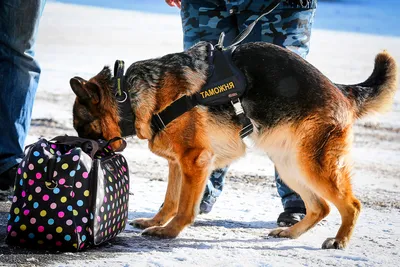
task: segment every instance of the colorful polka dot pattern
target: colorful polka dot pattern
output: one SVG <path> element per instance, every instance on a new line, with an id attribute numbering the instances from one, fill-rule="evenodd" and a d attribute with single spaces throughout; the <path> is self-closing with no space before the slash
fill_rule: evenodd
<path id="1" fill-rule="evenodd" d="M 48 248 L 55 248 L 59 250 L 80 250 L 92 245 L 99 244 L 114 237 L 124 229 L 128 215 L 129 181 L 129 173 L 127 163 L 122 155 L 116 154 L 109 149 L 103 149 L 102 153 L 97 153 L 93 161 L 81 148 L 51 143 L 43 138 L 29 148 L 17 171 L 17 181 L 7 226 L 7 243 L 15 245 L 23 245 Z"/>
<path id="2" fill-rule="evenodd" d="M 99 177 L 97 181 L 97 188 L 101 189 L 103 192 L 98 192 L 96 200 L 96 207 L 93 226 L 94 232 L 94 244 L 99 244 L 114 237 L 118 234 L 125 228 L 125 224 L 128 217 L 129 178 L 129 174 L 125 158 L 121 157 L 119 159 L 111 158 L 101 162 L 97 162 L 98 166 L 102 166 L 102 173 L 103 177 Z"/>

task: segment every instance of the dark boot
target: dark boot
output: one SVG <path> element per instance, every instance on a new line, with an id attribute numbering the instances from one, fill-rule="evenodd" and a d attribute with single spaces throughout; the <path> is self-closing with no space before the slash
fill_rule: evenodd
<path id="1" fill-rule="evenodd" d="M 306 213 L 306 209 L 304 208 L 291 207 L 289 208 L 285 208 L 284 212 L 282 212 L 279 216 L 277 220 L 277 224 L 280 226 L 284 227 L 285 226 L 291 226 L 299 222 L 305 217 Z"/>
<path id="2" fill-rule="evenodd" d="M 9 198 L 8 197 L 13 195 L 14 185 L 15 185 L 16 173 L 19 165 L 15 165 L 6 171 L 1 174 L 0 175 L 0 201 L 5 201 Z"/>

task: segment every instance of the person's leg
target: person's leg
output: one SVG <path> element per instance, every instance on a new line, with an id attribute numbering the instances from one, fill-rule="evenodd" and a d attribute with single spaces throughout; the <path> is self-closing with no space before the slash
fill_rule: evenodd
<path id="1" fill-rule="evenodd" d="M 14 178 L 9 170 L 22 160 L 24 143 L 29 129 L 32 109 L 40 74 L 40 68 L 38 64 L 34 59 L 34 46 L 40 17 L 45 4 L 45 0 L 2 0 L 0 4 L 0 118 L 0 187 L 2 183 L 3 188 L 14 183 Z"/>
<path id="2" fill-rule="evenodd" d="M 200 41 L 206 41 L 210 42 L 214 45 L 218 43 L 221 32 L 225 32 L 225 44 L 229 44 L 237 35 L 237 28 L 236 19 L 232 17 L 223 2 L 218 0 L 212 1 L 183 0 L 182 3 L 181 15 L 184 40 L 184 49 L 186 50 L 195 44 Z M 209 178 L 200 206 L 200 213 L 209 213 L 223 189 L 226 174 L 229 166 L 221 169 L 217 169 L 212 172 Z"/>
<path id="3" fill-rule="evenodd" d="M 309 51 L 312 26 L 316 9 L 299 9 L 281 8 L 279 7 L 261 19 L 255 26 L 252 31 L 242 43 L 253 42 L 259 42 L 257 41 L 272 43 L 286 48 L 299 55 L 305 59 Z M 260 10 L 248 10 L 246 11 L 242 11 L 238 16 L 238 23 L 240 31 L 244 30 L 250 24 L 261 15 Z"/>
<path id="4" fill-rule="evenodd" d="M 275 44 L 286 48 L 305 58 L 309 51 L 311 31 L 315 9 L 283 8 L 282 5 L 276 9 L 264 18 L 254 27 L 253 31 L 244 42 L 262 41 Z M 281 179 L 278 172 L 275 169 L 275 177 L 279 196 L 280 195 L 284 211 L 278 218 L 277 223 L 281 225 L 291 225 L 300 221 L 305 215 L 306 210 L 305 205 L 300 196 L 286 185 Z M 238 21 L 241 31 L 261 15 L 261 10 L 249 10 L 240 14 Z"/>
<path id="5" fill-rule="evenodd" d="M 225 177 L 229 167 L 228 165 L 227 167 L 219 169 L 214 170 L 211 174 L 207 183 L 202 200 L 200 204 L 200 214 L 206 214 L 210 212 L 217 199 L 220 195 L 223 189 L 223 188 L 225 181 Z"/>
<path id="6" fill-rule="evenodd" d="M 181 16 L 183 32 L 184 49 L 186 50 L 195 44 L 200 41 L 207 41 L 217 45 L 221 33 L 225 32 L 225 40 L 224 45 L 229 43 L 238 35 L 237 25 L 235 17 L 230 14 L 222 0 L 210 0 L 206 1 L 196 0 L 182 0 Z"/>

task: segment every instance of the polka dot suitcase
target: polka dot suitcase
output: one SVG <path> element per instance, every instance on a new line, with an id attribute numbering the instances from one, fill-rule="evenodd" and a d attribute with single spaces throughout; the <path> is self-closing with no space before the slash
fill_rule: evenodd
<path id="1" fill-rule="evenodd" d="M 6 242 L 11 245 L 27 246 L 29 247 L 72 251 L 82 250 L 92 246 L 100 244 L 118 235 L 125 227 L 128 214 L 129 188 L 129 172 L 127 162 L 122 155 L 113 151 L 110 142 L 92 140 L 66 136 L 59 136 L 49 141 L 42 139 L 26 148 L 25 156 L 18 168 L 14 195 L 8 219 Z M 121 140 L 125 146 L 125 141 Z"/>

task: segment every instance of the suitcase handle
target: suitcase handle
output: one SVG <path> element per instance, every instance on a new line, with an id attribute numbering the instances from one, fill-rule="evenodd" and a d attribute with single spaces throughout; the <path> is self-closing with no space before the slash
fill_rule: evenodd
<path id="1" fill-rule="evenodd" d="M 124 150 L 126 146 L 127 145 L 125 140 L 120 137 L 115 137 L 108 141 L 102 140 L 97 141 L 90 139 L 83 138 L 74 136 L 70 136 L 64 135 L 66 136 L 57 136 L 50 140 L 50 142 L 57 142 L 58 144 L 71 145 L 69 146 L 81 147 L 83 151 L 84 151 L 89 154 L 92 159 L 93 159 L 95 155 L 98 151 L 102 150 L 106 147 L 107 147 L 112 143 L 116 141 L 121 140 L 123 143 L 121 147 L 116 151 L 114 152 L 120 152 Z"/>

